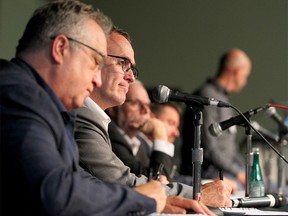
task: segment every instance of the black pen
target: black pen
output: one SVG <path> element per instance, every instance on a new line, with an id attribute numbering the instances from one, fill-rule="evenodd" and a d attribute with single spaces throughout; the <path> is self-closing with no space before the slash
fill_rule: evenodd
<path id="1" fill-rule="evenodd" d="M 161 163 L 158 168 L 156 175 L 153 179 L 156 180 L 160 180 L 160 176 L 162 171 L 164 167 L 164 164 Z"/>
<path id="2" fill-rule="evenodd" d="M 150 167 L 149 172 L 148 181 L 151 181 L 153 178 L 153 169 L 151 168 Z"/>
<path id="3" fill-rule="evenodd" d="M 223 169 L 219 170 L 219 179 L 222 180 L 223 180 L 223 170 L 221 170 Z"/>

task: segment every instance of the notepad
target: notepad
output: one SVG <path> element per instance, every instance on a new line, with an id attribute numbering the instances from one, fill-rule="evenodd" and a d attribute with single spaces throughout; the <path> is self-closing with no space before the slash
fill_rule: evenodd
<path id="1" fill-rule="evenodd" d="M 270 215 L 285 215 L 287 216 L 288 214 L 288 212 L 274 211 L 263 211 L 256 208 L 220 208 L 220 209 L 224 214 L 224 216 L 241 215 L 252 215 L 250 216 L 257 215 L 265 216 Z"/>

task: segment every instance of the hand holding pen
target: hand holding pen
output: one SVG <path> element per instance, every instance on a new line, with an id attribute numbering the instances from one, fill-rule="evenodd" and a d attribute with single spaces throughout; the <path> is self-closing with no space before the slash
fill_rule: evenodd
<path id="1" fill-rule="evenodd" d="M 238 189 L 237 183 L 235 181 L 231 180 L 230 180 L 226 178 L 225 181 L 225 183 L 231 186 L 232 190 L 232 194 L 234 194 Z M 219 180 L 224 180 L 223 174 L 223 170 L 221 170 L 223 169 L 219 170 Z"/>
<path id="2" fill-rule="evenodd" d="M 162 171 L 164 167 L 164 164 L 161 163 L 159 166 L 156 174 L 153 178 L 154 180 L 158 180 L 159 181 L 160 180 L 160 176 Z"/>
<path id="3" fill-rule="evenodd" d="M 159 182 L 161 174 L 161 173 L 164 167 L 164 163 L 163 165 L 161 162 L 158 168 L 157 172 L 155 176 L 153 176 L 153 170 L 151 167 L 150 170 L 148 181 L 153 180 L 158 180 Z"/>
<path id="4" fill-rule="evenodd" d="M 223 170 L 221 168 L 219 171 L 219 179 L 222 180 L 223 180 Z"/>

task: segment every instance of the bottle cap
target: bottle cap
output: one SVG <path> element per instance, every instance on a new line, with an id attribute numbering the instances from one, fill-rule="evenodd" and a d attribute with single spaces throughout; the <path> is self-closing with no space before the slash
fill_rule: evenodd
<path id="1" fill-rule="evenodd" d="M 252 150 L 253 153 L 259 153 L 260 149 L 259 151 L 259 147 L 253 147 Z"/>

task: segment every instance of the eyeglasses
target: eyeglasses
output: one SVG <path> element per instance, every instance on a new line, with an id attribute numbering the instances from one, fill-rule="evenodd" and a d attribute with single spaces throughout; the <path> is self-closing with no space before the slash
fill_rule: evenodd
<path id="1" fill-rule="evenodd" d="M 151 105 L 150 103 L 145 103 L 137 99 L 134 100 L 130 99 L 126 99 L 125 104 L 133 106 L 137 106 L 137 108 L 142 109 L 140 108 L 150 109 Z"/>
<path id="2" fill-rule="evenodd" d="M 139 74 L 139 72 L 137 68 L 133 66 L 131 62 L 128 58 L 119 56 L 111 55 L 107 55 L 107 56 L 120 59 L 123 61 L 118 61 L 120 62 L 116 64 L 120 64 L 122 67 L 123 72 L 126 73 L 131 69 L 135 78 L 137 78 Z"/>
<path id="3" fill-rule="evenodd" d="M 101 56 L 101 60 L 99 60 L 96 62 L 100 65 L 103 65 L 105 62 L 106 57 L 103 53 L 92 47 L 82 42 L 77 40 L 70 37 L 68 37 L 66 36 L 68 40 L 75 42 L 88 48 L 95 52 L 99 55 Z M 55 36 L 51 36 L 50 39 L 53 40 L 57 37 Z"/>

